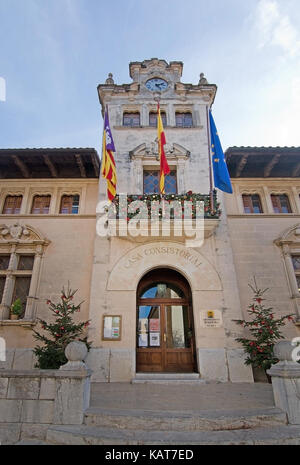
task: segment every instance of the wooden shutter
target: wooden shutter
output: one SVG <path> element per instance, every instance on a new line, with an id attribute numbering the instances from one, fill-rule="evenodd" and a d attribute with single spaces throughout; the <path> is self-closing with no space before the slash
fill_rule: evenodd
<path id="1" fill-rule="evenodd" d="M 271 197 L 273 208 L 275 213 L 279 213 L 281 212 L 281 208 L 280 199 L 278 195 L 276 195 L 272 194 Z"/>
<path id="2" fill-rule="evenodd" d="M 244 208 L 244 213 L 252 213 L 253 211 L 251 197 L 250 195 L 244 195 L 246 194 L 242 195 L 243 202 Z"/>
<path id="3" fill-rule="evenodd" d="M 3 210 L 3 214 L 19 214 L 20 212 L 21 205 L 22 201 L 22 196 L 7 196 L 5 200 L 5 202 Z"/>
<path id="4" fill-rule="evenodd" d="M 73 197 L 74 196 L 70 196 L 64 195 L 61 200 L 61 204 L 60 213 L 65 214 L 70 214 L 72 213 Z"/>
<path id="5" fill-rule="evenodd" d="M 35 196 L 33 200 L 32 208 L 31 213 L 36 214 L 48 214 L 50 205 L 51 196 Z"/>

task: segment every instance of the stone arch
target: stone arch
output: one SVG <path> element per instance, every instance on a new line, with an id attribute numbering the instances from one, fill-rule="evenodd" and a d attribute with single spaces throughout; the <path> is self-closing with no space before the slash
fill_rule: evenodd
<path id="1" fill-rule="evenodd" d="M 167 267 L 179 272 L 187 279 L 193 291 L 200 290 L 218 291 L 222 290 L 221 280 L 214 266 L 201 254 L 193 248 L 188 248 L 181 244 L 176 242 L 153 242 L 138 246 L 128 252 L 115 263 L 110 274 L 107 285 L 107 290 L 117 290 L 136 291 L 137 286 L 141 278 L 149 271 L 156 268 Z"/>

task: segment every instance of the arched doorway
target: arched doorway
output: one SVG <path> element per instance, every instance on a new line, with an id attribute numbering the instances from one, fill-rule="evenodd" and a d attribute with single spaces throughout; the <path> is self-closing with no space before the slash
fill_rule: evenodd
<path id="1" fill-rule="evenodd" d="M 190 287 L 186 279 L 175 270 L 159 268 L 151 271 L 144 276 L 139 283 L 137 291 L 137 337 L 136 372 L 196 372 L 196 356 L 191 291 Z"/>

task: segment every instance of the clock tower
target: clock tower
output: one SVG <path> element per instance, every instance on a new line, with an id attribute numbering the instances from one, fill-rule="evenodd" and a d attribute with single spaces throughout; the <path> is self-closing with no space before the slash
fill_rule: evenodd
<path id="1" fill-rule="evenodd" d="M 244 365 L 243 352 L 235 343 L 236 325 L 231 320 L 241 318 L 240 303 L 223 199 L 223 194 L 220 190 L 211 205 L 209 194 L 210 186 L 207 111 L 214 101 L 217 88 L 215 84 L 209 84 L 202 73 L 197 84 L 181 83 L 183 63 L 153 58 L 142 62 L 130 62 L 129 71 L 132 82 L 127 84 L 116 84 L 111 73 L 104 84 L 97 86 L 102 113 L 108 107 L 110 126 L 116 150 L 114 154 L 117 174 L 117 196 L 114 203 L 118 213 L 113 230 L 109 219 L 107 234 L 96 234 L 91 289 L 90 312 L 91 321 L 89 338 L 94 341 L 89 359 L 95 381 L 137 381 L 151 372 L 154 377 L 159 373 L 183 373 L 198 380 L 229 381 L 233 376 L 240 381 L 252 380 L 251 370 Z M 186 201 L 202 200 L 204 204 L 204 241 L 196 246 L 187 246 L 186 231 L 162 230 L 162 221 L 154 235 L 149 222 L 143 223 L 137 234 L 130 234 L 129 227 L 134 202 L 141 202 L 149 213 L 155 202 L 159 203 L 159 163 L 157 137 L 157 103 L 159 99 L 166 141 L 165 150 L 170 172 L 165 179 L 165 204 L 175 200 L 181 209 Z M 101 204 L 106 198 L 106 180 L 100 178 L 98 218 L 98 226 L 107 221 Z M 124 230 L 120 229 L 121 198 L 124 202 L 122 213 Z M 230 374 L 229 359 L 234 361 L 234 375 Z"/>

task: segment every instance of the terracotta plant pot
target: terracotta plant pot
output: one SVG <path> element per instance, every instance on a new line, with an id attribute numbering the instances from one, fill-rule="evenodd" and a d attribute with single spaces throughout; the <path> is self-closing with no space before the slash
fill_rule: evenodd
<path id="1" fill-rule="evenodd" d="M 14 314 L 10 314 L 10 319 L 13 320 L 18 320 L 19 319 L 19 315 Z"/>
<path id="2" fill-rule="evenodd" d="M 257 382 L 271 383 L 271 378 L 266 372 L 264 369 L 255 367 L 252 367 L 253 373 L 254 381 Z"/>

